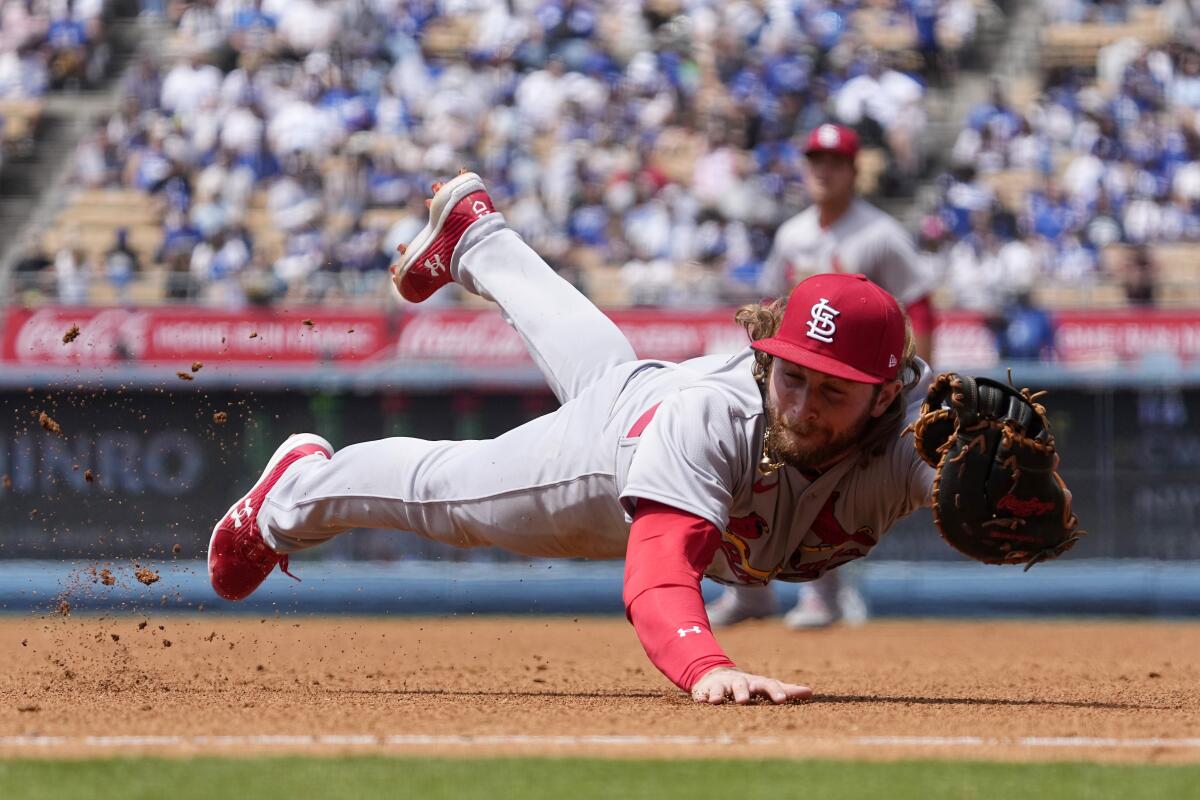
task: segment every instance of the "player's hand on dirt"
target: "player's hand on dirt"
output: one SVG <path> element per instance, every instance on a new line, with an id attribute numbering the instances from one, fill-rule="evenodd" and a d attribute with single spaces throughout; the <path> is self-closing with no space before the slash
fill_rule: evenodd
<path id="1" fill-rule="evenodd" d="M 730 699 L 737 704 L 748 704 L 756 697 L 763 697 L 776 704 L 808 700 L 812 695 L 812 690 L 806 686 L 786 683 L 773 679 L 744 672 L 735 668 L 719 667 L 708 672 L 693 686 L 691 694 L 694 701 L 709 703 L 714 705 L 721 704 Z"/>

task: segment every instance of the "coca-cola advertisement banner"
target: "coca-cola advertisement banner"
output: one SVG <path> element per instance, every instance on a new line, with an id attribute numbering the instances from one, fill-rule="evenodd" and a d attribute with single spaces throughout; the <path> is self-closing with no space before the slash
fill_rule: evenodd
<path id="1" fill-rule="evenodd" d="M 322 361 L 360 362 L 380 356 L 394 339 L 386 315 L 367 309 L 216 310 L 192 308 L 83 308 L 48 307 L 36 309 L 12 308 L 5 314 L 0 360 L 28 365 L 100 366 L 118 363 L 144 363 L 181 361 L 277 363 L 288 364 Z"/>
<path id="2" fill-rule="evenodd" d="M 446 361 L 495 365 L 523 364 L 530 361 L 525 345 L 515 331 L 496 313 L 467 310 L 452 310 L 411 314 L 402 321 L 394 355 L 402 359 Z M 734 323 L 732 309 L 691 312 L 646 309 L 607 312 L 629 340 L 640 357 L 677 361 L 709 354 L 735 352 L 747 343 L 745 332 Z"/>
<path id="3" fill-rule="evenodd" d="M 397 310 L 308 308 L 224 311 L 192 308 L 46 308 L 9 308 L 1 326 L 0 361 L 21 365 L 87 367 L 123 363 L 232 362 L 259 366 L 335 362 L 349 366 L 386 363 L 397 359 L 470 365 L 512 366 L 530 363 L 523 341 L 497 311 L 476 309 Z M 1065 311 L 1056 315 L 1056 359 L 1071 364 L 1109 364 L 1162 354 L 1186 362 L 1200 359 L 1200 313 L 1135 311 Z M 733 321 L 734 308 L 700 311 L 635 309 L 606 312 L 631 342 L 640 357 L 677 361 L 702 355 L 735 351 L 746 343 L 745 333 Z M 998 363 L 994 335 L 981 315 L 951 311 L 940 316 L 933 341 L 937 366 L 986 369 Z"/>

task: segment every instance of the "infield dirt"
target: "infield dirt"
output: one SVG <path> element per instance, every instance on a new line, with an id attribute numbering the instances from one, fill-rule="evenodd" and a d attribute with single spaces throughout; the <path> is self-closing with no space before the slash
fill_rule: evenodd
<path id="1" fill-rule="evenodd" d="M 13 616 L 0 618 L 0 753 L 32 755 L 12 737 L 44 737 L 318 735 L 436 737 L 405 752 L 476 755 L 486 752 L 662 756 L 906 758 L 911 757 L 1042 760 L 1200 761 L 1200 746 L 1129 745 L 1130 739 L 1200 740 L 1200 626 L 1196 624 L 1148 622 L 1008 622 L 879 621 L 860 628 L 788 633 L 775 621 L 749 623 L 719 635 L 728 652 L 743 668 L 811 685 L 817 696 L 808 704 L 707 707 L 690 702 L 652 668 L 625 621 L 611 618 L 388 618 L 283 616 L 266 618 L 168 614 L 157 616 Z M 372 750 L 371 745 L 277 744 L 247 746 L 243 741 L 226 752 L 292 750 L 336 752 Z M 1069 748 L 1017 742 L 1022 736 L 1125 740 L 1120 744 Z M 553 742 L 552 737 L 650 737 L 624 746 Z M 887 741 L 915 737 L 980 737 L 990 742 L 980 746 Z M 96 756 L 107 749 L 94 741 L 85 753 L 48 745 L 39 752 L 53 757 Z M 727 737 L 721 745 L 666 742 L 671 737 Z M 469 747 L 440 741 L 451 736 L 496 738 Z M 155 751 L 125 742 L 112 749 Z M 167 748 L 186 755 L 188 744 Z"/>

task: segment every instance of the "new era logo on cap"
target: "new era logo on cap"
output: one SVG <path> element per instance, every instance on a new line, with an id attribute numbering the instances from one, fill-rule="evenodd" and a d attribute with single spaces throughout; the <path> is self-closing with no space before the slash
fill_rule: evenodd
<path id="1" fill-rule="evenodd" d="M 793 290 L 776 336 L 754 342 L 754 348 L 772 355 L 836 377 L 859 382 L 879 384 L 896 378 L 899 365 L 897 354 L 903 352 L 905 333 L 904 318 L 897 301 L 888 293 L 862 275 L 819 274 L 802 281 Z"/>

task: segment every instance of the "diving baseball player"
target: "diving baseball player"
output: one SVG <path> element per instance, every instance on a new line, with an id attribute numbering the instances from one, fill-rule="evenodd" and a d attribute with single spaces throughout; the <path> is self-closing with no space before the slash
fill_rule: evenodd
<path id="1" fill-rule="evenodd" d="M 896 298 L 905 309 L 913 328 L 917 356 L 930 361 L 934 323 L 930 296 L 935 278 L 923 267 L 909 235 L 895 219 L 856 195 L 857 161 L 860 147 L 857 133 L 842 124 L 823 124 L 810 131 L 805 142 L 805 186 L 813 204 L 783 224 L 777 232 L 758 287 L 767 297 L 785 297 L 800 279 L 819 273 L 862 273 Z M 852 582 L 841 581 L 841 572 L 832 572 L 802 587 L 797 604 L 783 616 L 784 625 L 792 629 L 822 628 L 844 618 L 865 618 L 865 604 Z M 711 622 L 717 627 L 771 615 L 777 609 L 774 594 L 769 588 L 733 587 L 708 607 Z"/>
<path id="2" fill-rule="evenodd" d="M 286 573 L 289 555 L 357 527 L 398 529 L 462 547 L 496 545 L 525 555 L 627 559 L 623 595 L 629 619 L 653 664 L 698 702 L 746 702 L 758 695 L 776 703 L 809 698 L 810 688 L 739 670 L 712 637 L 699 586 L 704 575 L 729 584 L 763 584 L 773 579 L 807 580 L 868 553 L 895 520 L 929 500 L 936 473 L 901 429 L 913 420 L 931 380 L 927 367 L 914 357 L 903 314 L 892 297 L 862 276 L 824 274 L 799 284 L 786 306 L 750 307 L 740 315 L 754 343 L 732 357 L 708 357 L 678 364 L 638 359 L 618 329 L 507 227 L 476 174 L 466 173 L 435 189 L 430 222 L 403 253 L 393 279 L 404 297 L 418 303 L 450 280 L 497 303 L 525 342 L 562 406 L 492 440 L 446 442 L 394 437 L 352 445 L 337 452 L 317 434 L 295 434 L 277 449 L 259 480 L 215 525 L 209 547 L 209 577 L 218 594 L 233 601 L 250 595 L 278 564 Z M 942 435 L 958 410 L 936 405 L 921 441 Z"/>

